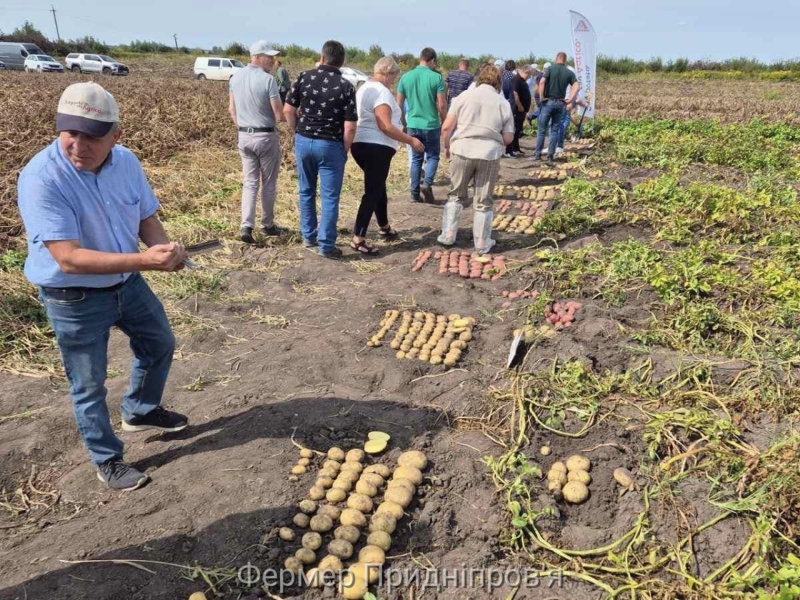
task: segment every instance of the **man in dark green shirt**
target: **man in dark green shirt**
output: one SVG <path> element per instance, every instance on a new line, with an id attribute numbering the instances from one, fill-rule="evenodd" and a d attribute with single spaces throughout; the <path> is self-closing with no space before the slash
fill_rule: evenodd
<path id="1" fill-rule="evenodd" d="M 278 86 L 280 98 L 282 103 L 285 103 L 286 96 L 291 86 L 291 81 L 288 72 L 283 66 L 282 61 L 278 60 L 276 62 L 277 68 L 275 76 L 275 79 Z"/>
<path id="2" fill-rule="evenodd" d="M 411 196 L 413 202 L 419 202 L 421 193 L 426 202 L 433 202 L 432 184 L 439 163 L 441 124 L 447 116 L 447 110 L 444 80 L 441 74 L 435 70 L 437 59 L 435 49 L 426 48 L 421 51 L 419 66 L 402 76 L 398 85 L 397 102 L 403 112 L 403 123 L 409 135 L 420 140 L 425 147 L 424 152 L 410 151 Z M 423 158 L 426 162 L 424 182 L 421 182 Z"/>
<path id="3" fill-rule="evenodd" d="M 544 144 L 545 133 L 550 125 L 550 133 L 548 147 L 548 160 L 553 161 L 559 136 L 559 132 L 567 106 L 573 103 L 580 89 L 580 85 L 575 74 L 566 67 L 566 53 L 560 52 L 555 59 L 555 63 L 546 69 L 543 76 L 538 85 L 538 92 L 542 102 L 538 120 L 537 142 L 534 156 L 534 160 L 540 160 Z M 567 88 L 570 87 L 570 97 L 566 98 Z"/>

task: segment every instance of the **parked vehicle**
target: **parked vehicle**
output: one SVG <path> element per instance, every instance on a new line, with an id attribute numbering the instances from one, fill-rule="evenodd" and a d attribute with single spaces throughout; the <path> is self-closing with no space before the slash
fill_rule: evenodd
<path id="1" fill-rule="evenodd" d="M 4 62 L 0 61 L 0 70 L 7 70 L 6 64 Z"/>
<path id="2" fill-rule="evenodd" d="M 349 67 L 341 67 L 340 70 L 343 78 L 350 82 L 357 90 L 361 84 L 365 83 L 369 80 L 369 76 L 357 69 Z"/>
<path id="3" fill-rule="evenodd" d="M 64 73 L 64 68 L 60 63 L 48 55 L 40 54 L 31 54 L 24 60 L 24 70 L 27 72 L 57 72 Z"/>
<path id="4" fill-rule="evenodd" d="M 106 55 L 98 54 L 70 53 L 65 59 L 65 63 L 68 69 L 74 72 L 99 73 L 110 75 L 129 75 L 129 68 L 125 65 Z"/>
<path id="5" fill-rule="evenodd" d="M 4 62 L 7 69 L 16 70 L 23 70 L 25 59 L 31 54 L 45 54 L 37 45 L 30 43 L 6 42 L 0 42 L 0 61 Z"/>
<path id="6" fill-rule="evenodd" d="M 194 74 L 197 79 L 219 80 L 228 81 L 236 71 L 245 67 L 245 65 L 236 59 L 221 57 L 197 57 L 194 66 Z"/>

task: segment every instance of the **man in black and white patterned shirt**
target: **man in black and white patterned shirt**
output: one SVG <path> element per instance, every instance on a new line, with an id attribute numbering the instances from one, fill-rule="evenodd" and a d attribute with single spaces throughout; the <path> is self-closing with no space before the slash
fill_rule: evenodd
<path id="1" fill-rule="evenodd" d="M 344 64 L 345 50 L 341 42 L 329 41 L 323 45 L 319 67 L 300 74 L 287 96 L 284 112 L 291 130 L 295 135 L 295 149 L 299 186 L 300 227 L 304 246 L 311 247 L 318 244 L 320 255 L 333 258 L 342 255 L 336 244 L 339 201 L 347 155 L 355 136 L 357 119 L 355 87 L 343 78 L 339 69 Z M 320 180 L 321 214 L 318 222 L 316 210 L 316 192 L 318 176 Z"/>

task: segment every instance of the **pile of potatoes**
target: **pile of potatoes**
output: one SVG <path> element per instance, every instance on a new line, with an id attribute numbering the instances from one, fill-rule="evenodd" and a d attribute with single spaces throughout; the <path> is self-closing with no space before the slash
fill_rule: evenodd
<path id="1" fill-rule="evenodd" d="M 506 185 L 497 185 L 494 190 L 493 196 L 498 198 L 507 193 L 518 200 L 542 201 L 555 199 L 560 186 L 536 186 L 530 185 L 526 186 Z M 501 203 L 500 212 L 503 212 Z M 509 201 L 508 208 L 512 205 Z"/>
<path id="2" fill-rule="evenodd" d="M 457 314 L 447 316 L 420 312 L 412 313 L 404 311 L 397 331 L 389 347 L 397 351 L 396 358 L 401 359 L 418 359 L 434 365 L 443 364 L 448 367 L 454 366 L 461 358 L 473 336 L 473 329 L 477 322 L 473 317 L 463 318 Z M 387 316 L 381 323 L 381 331 L 371 338 L 367 345 L 380 346 L 387 330 Z M 391 328 L 395 321 L 388 325 Z M 394 313 L 398 311 L 386 311 Z"/>
<path id="3" fill-rule="evenodd" d="M 557 330 L 565 328 L 570 328 L 574 322 L 576 313 L 582 308 L 582 304 L 575 301 L 570 301 L 564 304 L 557 302 L 552 305 L 545 308 L 544 314 L 546 321 L 552 325 Z"/>
<path id="4" fill-rule="evenodd" d="M 519 334 L 523 335 L 523 339 L 526 344 L 530 344 L 534 342 L 537 337 L 541 336 L 545 338 L 551 338 L 557 335 L 555 331 L 547 325 L 543 325 L 537 328 L 527 323 L 523 328 L 513 330 L 513 337 L 516 338 Z"/>
<path id="5" fill-rule="evenodd" d="M 501 215 L 507 214 L 513 208 L 521 211 L 521 216 L 529 216 L 539 218 L 543 216 L 545 212 L 552 207 L 553 201 L 551 200 L 516 202 L 505 200 L 501 201 L 496 212 Z"/>
<path id="6" fill-rule="evenodd" d="M 566 165 L 558 169 L 544 169 L 532 171 L 527 173 L 528 177 L 532 177 L 547 180 L 563 180 L 567 178 L 568 174 L 568 169 Z"/>
<path id="7" fill-rule="evenodd" d="M 423 478 L 422 472 L 427 466 L 427 458 L 422 452 L 411 451 L 401 454 L 394 471 L 382 464 L 364 466 L 365 452 L 357 448 L 346 453 L 339 448 L 331 448 L 315 485 L 309 491 L 308 498 L 299 503 L 300 512 L 292 519 L 298 529 L 311 529 L 302 536 L 300 548 L 283 563 L 287 570 L 298 572 L 307 568 L 306 578 L 312 586 L 320 587 L 327 582 L 322 575 L 331 572 L 342 575 L 339 588 L 345 599 L 360 599 L 366 594 L 368 586 L 377 580 L 398 523 L 411 503 Z M 287 542 L 294 542 L 297 536 L 292 528 L 284 527 L 279 530 L 279 537 Z M 327 554 L 317 563 L 317 555 L 332 531 L 332 537 L 325 547 Z M 355 547 L 365 535 L 365 543 L 356 556 Z M 354 563 L 345 569 L 344 562 L 352 559 Z M 378 505 L 377 497 L 382 494 L 382 500 Z"/>
<path id="8" fill-rule="evenodd" d="M 567 459 L 566 464 L 560 461 L 553 464 L 547 475 L 548 487 L 558 502 L 562 500 L 572 504 L 581 504 L 589 498 L 589 485 L 592 480 L 590 475 L 591 463 L 589 459 L 581 455 L 573 455 Z"/>
<path id="9" fill-rule="evenodd" d="M 298 461 L 295 466 L 291 470 L 291 474 L 294 476 L 298 476 L 304 474 L 309 466 L 314 453 L 308 449 L 304 448 L 300 450 L 300 457 Z"/>
<path id="10" fill-rule="evenodd" d="M 539 291 L 529 291 L 518 289 L 519 290 L 512 291 L 504 290 L 501 295 L 508 300 L 502 304 L 502 308 L 511 308 L 513 300 L 522 299 L 536 299 L 539 295 Z"/>
<path id="11" fill-rule="evenodd" d="M 399 310 L 386 310 L 383 318 L 380 323 L 380 330 L 374 335 L 371 338 L 367 343 L 368 346 L 373 347 L 380 346 L 382 341 L 385 336 L 394 325 L 400 315 Z"/>
<path id="12" fill-rule="evenodd" d="M 473 252 L 456 250 L 450 251 L 446 250 L 437 252 L 434 257 L 440 261 L 439 274 L 448 274 L 458 275 L 464 278 L 478 278 L 495 281 L 506 273 L 505 258 L 502 254 L 490 257 Z"/>
<path id="13" fill-rule="evenodd" d="M 492 226 L 496 231 L 506 231 L 510 233 L 526 234 L 530 235 L 536 233 L 535 223 L 539 218 L 525 215 L 519 215 L 517 216 L 499 216 L 494 219 Z"/>

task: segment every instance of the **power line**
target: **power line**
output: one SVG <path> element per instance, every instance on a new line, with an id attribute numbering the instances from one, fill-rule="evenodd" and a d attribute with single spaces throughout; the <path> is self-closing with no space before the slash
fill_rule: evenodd
<path id="1" fill-rule="evenodd" d="M 58 24 L 56 16 L 56 10 L 52 4 L 51 6 L 51 12 L 52 12 L 56 30 L 57 34 L 57 38 L 59 42 L 61 41 L 60 34 L 58 26 Z"/>

